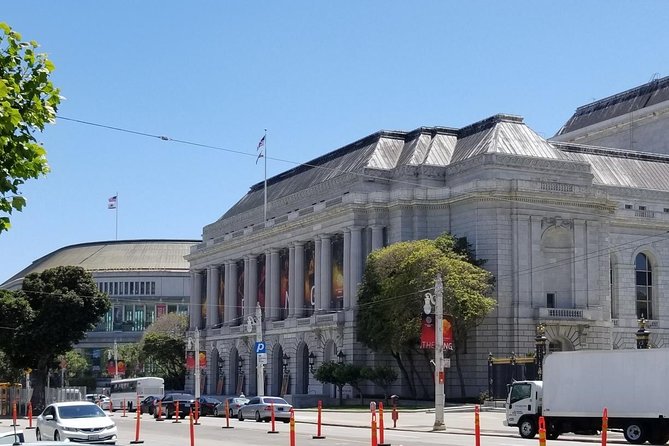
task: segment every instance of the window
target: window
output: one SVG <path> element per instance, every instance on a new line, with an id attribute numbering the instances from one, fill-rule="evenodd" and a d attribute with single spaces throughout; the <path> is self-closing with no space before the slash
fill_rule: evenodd
<path id="1" fill-rule="evenodd" d="M 555 293 L 547 293 L 546 298 L 547 298 L 547 302 L 546 304 L 547 308 L 555 308 Z"/>
<path id="2" fill-rule="evenodd" d="M 155 289 L 155 282 L 151 282 L 151 293 L 149 294 L 154 295 L 156 294 Z"/>
<path id="3" fill-rule="evenodd" d="M 510 403 L 512 404 L 518 401 L 532 397 L 531 396 L 531 384 L 514 384 L 511 392 L 510 399 Z"/>
<path id="4" fill-rule="evenodd" d="M 646 206 L 641 206 L 641 204 L 638 208 L 638 209 L 644 211 L 642 210 L 646 210 Z"/>
<path id="5" fill-rule="evenodd" d="M 128 282 L 124 282 L 124 294 L 127 295 L 128 293 L 129 288 L 129 284 Z"/>
<path id="6" fill-rule="evenodd" d="M 652 268 L 648 258 L 645 254 L 641 253 L 636 256 L 635 262 L 636 282 L 636 313 L 638 318 L 653 319 L 652 304 Z"/>
<path id="7" fill-rule="evenodd" d="M 624 208 L 627 209 L 631 209 L 633 208 L 632 205 L 628 204 L 625 204 Z"/>
<path id="8" fill-rule="evenodd" d="M 140 282 L 140 294 L 143 295 L 145 294 L 145 282 Z"/>
<path id="9" fill-rule="evenodd" d="M 130 293 L 128 294 L 133 295 L 135 294 L 134 289 L 134 282 L 130 282 Z"/>

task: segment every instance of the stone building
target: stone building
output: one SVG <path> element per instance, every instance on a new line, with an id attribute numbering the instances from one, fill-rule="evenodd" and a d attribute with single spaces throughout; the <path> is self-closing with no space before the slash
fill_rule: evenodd
<path id="1" fill-rule="evenodd" d="M 315 381 L 310 371 L 310 356 L 315 365 L 338 358 L 358 363 L 385 362 L 355 341 L 356 293 L 367 253 L 397 241 L 436 237 L 444 231 L 467 238 L 496 280 L 496 309 L 473 334 L 461 356 L 466 373 L 467 394 L 474 397 L 487 388 L 487 356 L 534 353 L 535 326 L 544 322 L 551 350 L 633 348 L 638 318 L 647 318 L 653 346 L 666 345 L 669 305 L 666 298 L 669 218 L 668 77 L 580 108 L 553 140 L 540 137 L 517 116 L 497 115 L 462 128 L 424 127 L 411 131 L 380 131 L 267 180 L 267 215 L 264 219 L 264 183 L 256 185 L 218 220 L 204 227 L 203 240 L 188 254 L 192 277 L 192 303 L 202 309 L 191 313 L 191 326 L 201 328 L 209 362 L 209 393 L 256 392 L 255 328 L 248 323 L 259 303 L 263 313 L 263 337 L 267 344 L 266 394 L 288 393 L 295 401 L 308 395 L 332 394 L 332 390 Z M 404 392 L 400 381 L 396 392 Z"/>

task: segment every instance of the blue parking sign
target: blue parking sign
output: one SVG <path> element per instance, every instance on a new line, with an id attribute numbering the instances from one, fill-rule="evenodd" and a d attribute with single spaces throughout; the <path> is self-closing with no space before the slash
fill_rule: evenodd
<path id="1" fill-rule="evenodd" d="M 265 342 L 261 341 L 255 343 L 255 350 L 256 354 L 265 353 L 266 353 L 266 346 Z"/>

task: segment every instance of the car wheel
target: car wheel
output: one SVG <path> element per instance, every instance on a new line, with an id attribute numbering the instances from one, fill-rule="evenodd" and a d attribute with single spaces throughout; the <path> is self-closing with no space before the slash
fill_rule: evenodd
<path id="1" fill-rule="evenodd" d="M 240 421 L 244 421 L 242 410 L 240 409 L 238 412 L 238 420 Z"/>
<path id="2" fill-rule="evenodd" d="M 525 418 L 521 420 L 518 426 L 519 428 L 519 433 L 522 438 L 531 439 L 535 437 L 537 430 L 535 422 L 532 418 Z"/>
<path id="3" fill-rule="evenodd" d="M 54 434 L 54 441 L 59 441 L 61 440 L 60 435 L 58 431 L 55 431 Z"/>
<path id="4" fill-rule="evenodd" d="M 283 423 L 289 423 L 290 421 L 290 419 L 285 419 L 281 421 L 283 421 Z"/>
<path id="5" fill-rule="evenodd" d="M 171 419 L 172 417 L 172 413 L 169 408 L 167 408 L 166 413 L 166 417 L 167 419 Z"/>
<path id="6" fill-rule="evenodd" d="M 151 406 L 149 406 L 148 411 L 149 414 L 152 415 L 153 415 L 155 411 L 153 407 Z"/>
<path id="7" fill-rule="evenodd" d="M 625 427 L 623 432 L 625 438 L 629 443 L 634 444 L 642 444 L 646 441 L 647 433 L 646 426 L 640 423 L 633 421 Z"/>
<path id="8" fill-rule="evenodd" d="M 256 411 L 255 414 L 255 421 L 258 422 L 262 422 L 262 419 L 260 415 L 259 411 Z"/>
<path id="9" fill-rule="evenodd" d="M 219 413 L 217 408 L 214 408 L 214 416 L 217 417 L 219 416 Z"/>
<path id="10" fill-rule="evenodd" d="M 36 429 L 36 440 L 38 441 L 42 441 L 42 437 L 41 433 L 39 429 Z"/>
<path id="11" fill-rule="evenodd" d="M 229 411 L 229 417 L 234 418 L 235 414 L 234 416 L 234 412 L 232 408 L 230 408 Z"/>

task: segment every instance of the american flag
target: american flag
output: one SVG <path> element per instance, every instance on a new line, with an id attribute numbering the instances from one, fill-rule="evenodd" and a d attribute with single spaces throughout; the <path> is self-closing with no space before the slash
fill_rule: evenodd
<path id="1" fill-rule="evenodd" d="M 108 199 L 108 209 L 116 209 L 117 207 L 117 195 L 113 196 Z"/>

